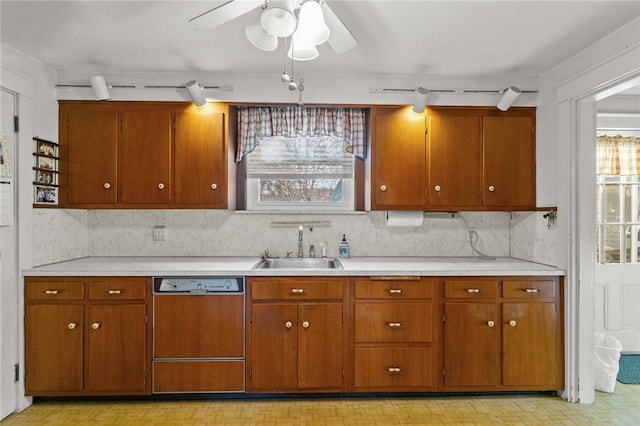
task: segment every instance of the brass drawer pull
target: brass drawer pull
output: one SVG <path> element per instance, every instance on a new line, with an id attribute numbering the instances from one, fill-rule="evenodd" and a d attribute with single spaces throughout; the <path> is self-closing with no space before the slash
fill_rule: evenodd
<path id="1" fill-rule="evenodd" d="M 70 322 L 69 324 L 68 322 L 67 328 L 70 330 L 74 330 L 76 328 L 77 324 L 72 322 Z"/>
<path id="2" fill-rule="evenodd" d="M 402 325 L 402 323 L 398 322 L 389 322 L 388 321 L 387 326 L 393 328 L 401 327 Z"/>
<path id="3" fill-rule="evenodd" d="M 294 289 L 290 289 L 289 294 L 299 295 L 300 294 L 305 294 L 307 290 L 298 288 L 292 288 Z"/>
<path id="4" fill-rule="evenodd" d="M 394 295 L 398 294 L 402 294 L 403 293 L 402 289 L 390 289 L 387 291 L 391 294 L 395 294 Z"/>
<path id="5" fill-rule="evenodd" d="M 94 330 L 96 330 L 100 328 L 100 323 L 96 322 L 94 322 L 93 324 L 92 322 L 91 328 Z"/>
<path id="6" fill-rule="evenodd" d="M 112 295 L 119 295 L 123 293 L 123 290 L 109 290 L 107 293 L 107 294 Z"/>
<path id="7" fill-rule="evenodd" d="M 56 295 L 62 292 L 60 291 L 62 290 L 47 290 L 43 292 L 48 295 Z"/>
<path id="8" fill-rule="evenodd" d="M 480 293 L 480 289 L 474 288 L 469 288 L 465 290 L 469 293 Z"/>
<path id="9" fill-rule="evenodd" d="M 534 288 L 529 288 L 522 290 L 527 293 L 537 293 L 541 290 Z"/>
<path id="10" fill-rule="evenodd" d="M 387 371 L 391 373 L 397 373 L 401 372 L 401 369 L 398 367 L 391 367 L 387 368 Z"/>

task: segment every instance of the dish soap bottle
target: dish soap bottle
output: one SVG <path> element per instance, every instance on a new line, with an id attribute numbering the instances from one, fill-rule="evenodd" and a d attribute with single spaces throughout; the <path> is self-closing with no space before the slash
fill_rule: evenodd
<path id="1" fill-rule="evenodd" d="M 350 255 L 350 250 L 349 245 L 346 239 L 346 234 L 343 234 L 343 236 L 342 240 L 339 245 L 339 257 L 348 258 Z"/>

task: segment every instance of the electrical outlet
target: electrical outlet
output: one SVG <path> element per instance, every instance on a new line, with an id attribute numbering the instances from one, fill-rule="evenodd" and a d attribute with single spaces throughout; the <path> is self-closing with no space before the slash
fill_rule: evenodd
<path id="1" fill-rule="evenodd" d="M 153 229 L 153 240 L 156 241 L 165 241 L 165 226 L 155 226 Z"/>

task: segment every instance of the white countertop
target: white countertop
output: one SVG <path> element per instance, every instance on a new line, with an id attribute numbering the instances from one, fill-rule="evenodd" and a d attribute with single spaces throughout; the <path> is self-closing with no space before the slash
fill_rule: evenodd
<path id="1" fill-rule="evenodd" d="M 248 276 L 364 276 L 375 275 L 400 276 L 565 276 L 565 271 L 552 266 L 510 258 L 498 258 L 490 260 L 474 257 L 363 257 L 341 258 L 343 269 L 251 269 L 261 260 L 257 257 L 87 257 L 40 266 L 23 271 L 24 276 L 229 276 L 233 275 Z"/>

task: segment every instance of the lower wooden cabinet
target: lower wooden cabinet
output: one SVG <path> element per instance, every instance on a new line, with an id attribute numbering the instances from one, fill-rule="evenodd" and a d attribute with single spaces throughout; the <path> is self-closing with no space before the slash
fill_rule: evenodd
<path id="1" fill-rule="evenodd" d="M 137 395 L 150 393 L 150 324 L 147 317 L 150 307 L 150 280 L 145 278 L 53 278 L 27 277 L 25 284 L 25 394 L 36 396 L 107 395 Z"/>
<path id="2" fill-rule="evenodd" d="M 286 278 L 275 277 L 249 279 L 250 308 L 247 333 L 248 363 L 247 388 L 248 392 L 297 392 L 302 391 L 335 392 L 344 390 L 344 361 L 345 357 L 343 299 L 345 280 L 338 278 Z"/>
<path id="3" fill-rule="evenodd" d="M 444 327 L 444 389 L 459 390 L 475 389 L 480 390 L 560 390 L 564 385 L 561 288 L 558 278 L 548 278 L 445 280 Z"/>

